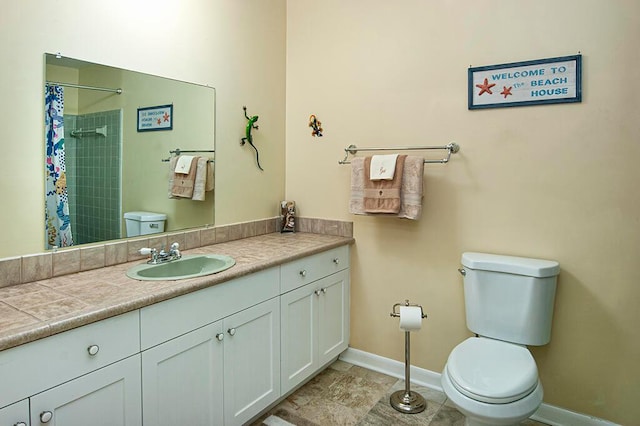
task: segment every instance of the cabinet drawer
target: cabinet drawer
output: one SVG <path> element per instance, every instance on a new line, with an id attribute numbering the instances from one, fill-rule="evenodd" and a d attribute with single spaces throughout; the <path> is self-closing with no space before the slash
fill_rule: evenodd
<path id="1" fill-rule="evenodd" d="M 284 293 L 302 286 L 349 267 L 349 246 L 346 245 L 323 252 L 284 264 L 281 268 L 281 292 Z"/>
<path id="2" fill-rule="evenodd" d="M 139 324 L 139 311 L 135 311 L 91 324 L 0 352 L 0 407 L 24 398 L 132 355 L 140 351 Z"/>
<path id="3" fill-rule="evenodd" d="M 208 324 L 279 295 L 279 271 L 276 267 L 239 278 L 143 308 L 140 312 L 141 341 L 142 351 Z"/>

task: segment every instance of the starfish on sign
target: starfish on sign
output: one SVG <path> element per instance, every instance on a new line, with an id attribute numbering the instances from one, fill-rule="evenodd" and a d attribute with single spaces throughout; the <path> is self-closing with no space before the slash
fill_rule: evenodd
<path id="1" fill-rule="evenodd" d="M 491 88 L 495 86 L 495 83 L 489 84 L 487 78 L 485 78 L 483 84 L 476 84 L 476 88 L 477 87 L 481 89 L 478 95 L 479 96 L 480 96 L 486 92 L 489 94 L 492 94 Z"/>
<path id="2" fill-rule="evenodd" d="M 508 95 L 514 95 L 511 93 L 512 87 L 512 86 L 508 88 L 505 86 L 503 86 L 503 91 L 499 93 L 505 96 L 503 97 L 506 99 Z"/>

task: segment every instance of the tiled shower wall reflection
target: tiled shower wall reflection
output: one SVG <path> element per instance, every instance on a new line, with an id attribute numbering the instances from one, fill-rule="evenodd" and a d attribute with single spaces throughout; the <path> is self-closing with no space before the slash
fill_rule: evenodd
<path id="1" fill-rule="evenodd" d="M 75 245 L 120 238 L 121 220 L 121 157 L 122 153 L 121 128 L 122 117 L 121 109 L 74 116 L 65 114 L 65 156 L 72 231 Z M 71 130 L 92 130 L 107 125 L 106 137 L 100 134 L 71 137 Z"/>

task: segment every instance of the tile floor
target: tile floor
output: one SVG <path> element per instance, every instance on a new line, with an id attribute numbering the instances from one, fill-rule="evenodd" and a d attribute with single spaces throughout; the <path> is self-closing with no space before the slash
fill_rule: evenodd
<path id="1" fill-rule="evenodd" d="M 252 424 L 254 426 L 332 426 L 336 425 L 345 426 L 351 425 L 366 426 L 409 425 L 452 426 L 464 426 L 464 416 L 447 402 L 447 398 L 443 393 L 419 386 L 412 386 L 411 390 L 420 393 L 427 401 L 427 408 L 420 414 L 403 414 L 392 408 L 389 403 L 389 397 L 394 391 L 404 389 L 404 381 L 341 361 L 337 361 Z M 521 425 L 533 426 L 544 424 L 531 420 L 525 420 Z"/>

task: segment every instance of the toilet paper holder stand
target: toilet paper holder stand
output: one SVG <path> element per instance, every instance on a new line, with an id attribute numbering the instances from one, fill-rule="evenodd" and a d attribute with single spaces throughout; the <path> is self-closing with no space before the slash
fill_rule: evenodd
<path id="1" fill-rule="evenodd" d="M 410 414 L 420 413 L 426 409 L 426 400 L 418 393 L 410 390 L 410 332 L 405 330 L 405 389 L 394 392 L 390 398 L 390 405 L 399 412 Z M 422 320 L 427 317 L 421 305 L 414 304 L 410 304 L 408 299 L 403 303 L 397 303 L 393 305 L 390 317 L 400 317 L 399 307 L 404 306 L 411 306 L 420 308 Z"/>

